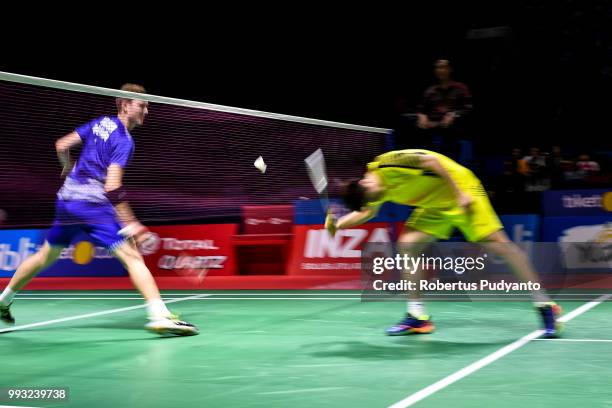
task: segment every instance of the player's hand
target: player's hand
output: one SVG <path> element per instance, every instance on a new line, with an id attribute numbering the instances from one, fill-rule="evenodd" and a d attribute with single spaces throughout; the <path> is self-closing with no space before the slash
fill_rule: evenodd
<path id="1" fill-rule="evenodd" d="M 469 195 L 464 193 L 460 193 L 457 198 L 457 203 L 460 208 L 462 208 L 465 213 L 471 213 L 471 207 L 473 203 L 473 198 Z"/>
<path id="2" fill-rule="evenodd" d="M 61 177 L 64 178 L 68 176 L 72 170 L 74 166 L 74 162 L 70 162 L 63 166 L 61 174 Z"/>
<path id="3" fill-rule="evenodd" d="M 333 237 L 334 237 L 337 230 L 337 226 L 336 221 L 337 221 L 334 216 L 330 210 L 328 210 L 326 215 L 325 222 L 325 227 L 332 238 Z"/>

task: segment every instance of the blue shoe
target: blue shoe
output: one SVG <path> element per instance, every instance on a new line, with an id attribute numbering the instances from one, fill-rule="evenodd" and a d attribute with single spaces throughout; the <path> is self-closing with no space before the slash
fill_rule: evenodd
<path id="1" fill-rule="evenodd" d="M 554 338 L 558 337 L 563 328 L 563 323 L 558 321 L 558 317 L 562 314 L 562 310 L 560 306 L 553 302 L 551 302 L 541 306 L 536 306 L 542 318 L 543 322 L 543 328 L 544 332 L 543 337 L 548 338 Z"/>
<path id="2" fill-rule="evenodd" d="M 404 319 L 395 325 L 391 327 L 386 330 L 386 334 L 392 336 L 396 336 L 412 334 L 427 334 L 432 332 L 436 329 L 429 317 L 425 315 L 418 318 L 415 317 L 409 313 L 408 313 Z"/>

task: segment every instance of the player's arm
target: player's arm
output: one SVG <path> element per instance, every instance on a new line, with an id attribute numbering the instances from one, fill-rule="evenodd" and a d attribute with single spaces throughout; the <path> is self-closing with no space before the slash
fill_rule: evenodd
<path id="1" fill-rule="evenodd" d="M 368 221 L 375 216 L 374 212 L 371 208 L 367 208 L 361 211 L 354 211 L 342 217 L 337 221 L 336 225 L 337 229 L 350 228 L 358 226 Z"/>
<path id="2" fill-rule="evenodd" d="M 62 165 L 62 171 L 61 175 L 64 177 L 72 170 L 74 163 L 70 157 L 70 148 L 77 145 L 81 143 L 81 138 L 77 132 L 74 131 L 58 139 L 55 144 L 57 155 L 59 160 Z"/>
<path id="3" fill-rule="evenodd" d="M 468 211 L 473 200 L 471 196 L 460 189 L 458 181 L 446 167 L 445 168 L 437 157 L 430 155 L 414 155 L 417 156 L 414 158 L 416 166 L 424 170 L 430 171 L 438 175 L 448 183 L 455 195 L 458 205 Z"/>
<path id="4" fill-rule="evenodd" d="M 325 224 L 326 228 L 333 237 L 338 229 L 345 229 L 355 227 L 363 224 L 375 217 L 380 207 L 379 205 L 376 206 L 369 206 L 360 211 L 354 211 L 341 217 L 337 220 L 334 219 L 332 215 L 328 213 Z"/>
<path id="5" fill-rule="evenodd" d="M 138 242 L 140 237 L 148 232 L 147 228 L 138 221 L 131 208 L 127 200 L 127 194 L 124 189 L 122 181 L 124 172 L 122 167 L 118 164 L 114 163 L 108 167 L 105 185 L 105 191 L 109 200 L 114 206 L 120 221 L 124 227 L 126 235 L 136 237 Z"/>

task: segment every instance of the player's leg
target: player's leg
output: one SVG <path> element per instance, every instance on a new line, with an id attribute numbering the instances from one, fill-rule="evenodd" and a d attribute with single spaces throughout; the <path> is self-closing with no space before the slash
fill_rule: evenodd
<path id="1" fill-rule="evenodd" d="M 197 327 L 187 322 L 180 320 L 168 310 L 161 297 L 158 288 L 150 271 L 147 267 L 142 256 L 131 239 L 123 242 L 116 242 L 111 245 L 113 253 L 122 263 L 125 267 L 134 285 L 144 298 L 147 304 L 147 309 L 149 321 L 145 326 L 147 330 L 162 334 L 194 335 L 199 333 Z"/>
<path id="2" fill-rule="evenodd" d="M 497 215 L 491 205 L 483 190 L 475 188 L 472 191 L 481 191 L 482 194 L 474 194 L 471 210 L 468 214 L 463 214 L 457 218 L 455 224 L 461 231 L 468 241 L 484 243 L 486 247 L 506 261 L 513 272 L 522 282 L 539 282 L 538 276 L 525 253 L 515 244 L 511 241 L 503 230 L 503 226 Z M 545 293 L 534 293 L 534 301 L 545 302 L 551 301 Z"/>
<path id="3" fill-rule="evenodd" d="M 420 209 L 415 209 L 398 241 L 398 251 L 409 256 L 419 256 L 433 242 L 439 238 L 448 238 L 452 230 L 435 211 Z M 403 270 L 403 279 L 409 282 L 414 282 L 415 290 L 408 291 L 407 313 L 401 321 L 386 330 L 387 335 L 403 335 L 415 333 L 431 333 L 435 328 L 425 309 L 418 289 L 420 280 L 424 278 L 422 269 L 418 268 L 417 270 Z"/>
<path id="4" fill-rule="evenodd" d="M 50 245 L 48 241 L 45 242 L 38 252 L 32 255 L 22 262 L 11 279 L 7 287 L 16 292 L 22 289 L 32 278 L 55 262 L 61 253 L 65 246 L 61 245 Z M 3 300 L 0 294 L 0 303 Z"/>
<path id="5" fill-rule="evenodd" d="M 160 293 L 152 275 L 146 265 L 142 256 L 134 244 L 129 241 L 125 241 L 113 250 L 113 254 L 119 259 L 126 269 L 135 287 L 142 295 L 147 303 L 154 302 L 161 299 Z M 165 306 L 161 306 L 160 310 L 152 310 L 153 314 L 157 314 L 161 315 L 169 313 Z"/>
<path id="6" fill-rule="evenodd" d="M 484 238 L 480 242 L 484 243 L 486 248 L 504 260 L 520 281 L 525 282 L 540 283 L 538 275 L 525 252 L 518 247 L 515 243 L 510 240 L 504 230 L 499 230 Z M 540 291 L 533 291 L 532 296 L 535 303 L 544 303 L 552 301 L 544 290 Z"/>
<path id="7" fill-rule="evenodd" d="M 35 276 L 40 272 L 55 262 L 64 247 L 62 246 L 51 246 L 46 240 L 40 250 L 22 262 L 11 279 L 9 283 L 0 296 L 0 320 L 9 324 L 14 324 L 14 319 L 10 311 L 10 306 L 16 293 L 20 290 Z"/>
<path id="8" fill-rule="evenodd" d="M 97 244 L 106 248 L 124 265 L 135 287 L 142 295 L 146 302 L 149 322 L 144 328 L 162 334 L 171 334 L 190 335 L 198 333 L 197 327 L 188 323 L 181 321 L 169 311 L 161 298 L 158 288 L 151 273 L 147 267 L 142 256 L 131 238 L 127 238 L 120 234 L 121 227 L 117 221 L 114 207 L 110 204 L 84 208 L 81 212 L 81 218 L 87 220 L 86 231 Z"/>
<path id="9" fill-rule="evenodd" d="M 523 282 L 540 283 L 538 275 L 525 252 L 509 239 L 507 235 L 503 230 L 498 230 L 481 241 L 485 242 L 486 248 L 500 257 L 505 261 L 516 276 Z M 541 316 L 546 337 L 556 337 L 562 329 L 562 325 L 556 320 L 562 313 L 560 306 L 553 302 L 544 289 L 533 290 L 531 294 L 534 305 Z"/>
<path id="10" fill-rule="evenodd" d="M 68 245 L 75 231 L 75 227 L 69 226 L 54 225 L 48 233 L 47 239 L 39 250 L 21 263 L 9 283 L 0 296 L 0 320 L 9 324 L 14 324 L 14 319 L 10 311 L 10 306 L 16 293 L 24 287 L 32 278 L 55 262 L 61 253 L 64 247 Z"/>
<path id="11" fill-rule="evenodd" d="M 539 277 L 525 253 L 516 244 L 511 241 L 503 230 L 503 226 L 485 194 L 476 194 L 470 211 L 457 226 L 469 241 L 485 243 L 487 249 L 499 256 L 505 261 L 516 276 L 523 282 L 539 283 Z M 552 338 L 557 335 L 560 329 L 560 325 L 556 323 L 556 319 L 561 313 L 560 307 L 553 302 L 544 290 L 532 291 L 533 303 L 541 315 L 544 323 L 545 335 Z M 481 191 L 481 189 L 474 189 L 474 191 Z"/>

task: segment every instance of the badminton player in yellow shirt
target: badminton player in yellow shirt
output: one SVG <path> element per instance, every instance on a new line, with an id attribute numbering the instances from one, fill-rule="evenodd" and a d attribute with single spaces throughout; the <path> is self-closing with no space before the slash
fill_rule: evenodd
<path id="1" fill-rule="evenodd" d="M 409 251 L 418 255 L 430 243 L 439 239 L 448 239 L 455 228 L 459 229 L 468 241 L 490 243 L 489 248 L 503 258 L 521 281 L 536 283 L 539 279 L 527 257 L 520 248 L 510 241 L 489 201 L 480 181 L 471 171 L 445 156 L 432 151 L 416 149 L 386 152 L 367 165 L 367 172 L 361 180 L 351 182 L 343 187 L 342 197 L 346 205 L 352 212 L 336 220 L 329 214 L 326 220 L 326 227 L 333 236 L 337 229 L 350 228 L 364 223 L 375 216 L 381 204 L 388 201 L 415 207 L 399 239 L 400 244 L 409 245 Z M 402 335 L 414 333 L 431 333 L 435 328 L 425 310 L 418 291 L 409 291 L 407 315 L 402 321 L 386 330 L 388 335 Z M 555 337 L 560 329 L 556 318 L 562 311 L 543 290 L 532 291 L 533 301 L 542 318 L 545 337 Z M 412 279 L 419 280 L 418 273 Z"/>

